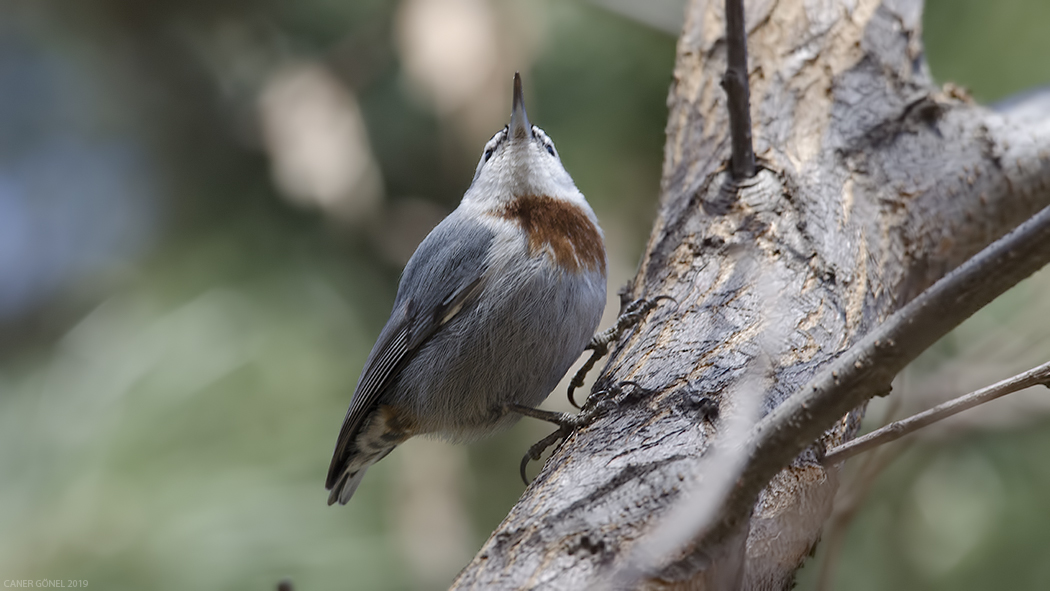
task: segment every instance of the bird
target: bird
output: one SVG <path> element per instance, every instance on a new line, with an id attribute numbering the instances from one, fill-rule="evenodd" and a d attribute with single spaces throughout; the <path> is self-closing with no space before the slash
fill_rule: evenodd
<path id="1" fill-rule="evenodd" d="M 600 321 L 606 301 L 607 263 L 604 236 L 594 212 L 564 167 L 550 137 L 527 118 L 520 74 L 514 73 L 511 120 L 486 143 L 472 181 L 457 207 L 422 240 L 403 271 L 390 315 L 366 361 L 341 426 L 327 476 L 328 505 L 348 503 L 368 468 L 412 436 L 430 436 L 454 442 L 473 442 L 508 427 L 541 404 L 588 345 Z"/>

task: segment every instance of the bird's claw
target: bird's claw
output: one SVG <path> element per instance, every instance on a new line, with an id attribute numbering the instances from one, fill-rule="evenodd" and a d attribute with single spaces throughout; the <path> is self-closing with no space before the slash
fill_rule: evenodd
<path id="1" fill-rule="evenodd" d="M 531 446 L 522 459 L 519 467 L 521 479 L 527 487 L 530 483 L 526 474 L 527 465 L 531 461 L 539 460 L 547 449 L 556 444 L 559 440 L 563 440 L 568 437 L 571 431 L 562 427 L 550 434 Z"/>
<path id="2" fill-rule="evenodd" d="M 608 329 L 595 335 L 585 349 L 594 351 L 570 382 L 568 390 L 568 401 L 577 409 L 582 408 L 575 400 L 574 394 L 576 389 L 583 386 L 586 376 L 596 363 L 609 352 L 609 346 L 621 337 L 624 332 L 639 322 L 663 300 L 669 300 L 675 303 L 677 308 L 678 302 L 672 296 L 661 295 L 650 299 L 640 298 L 630 303 L 619 317 L 614 325 Z"/>
<path id="3" fill-rule="evenodd" d="M 529 461 L 539 460 L 547 449 L 568 438 L 575 429 L 589 425 L 624 400 L 647 390 L 634 381 L 626 380 L 612 388 L 619 395 L 608 397 L 600 397 L 587 408 L 575 415 L 550 411 L 515 404 L 507 405 L 507 410 L 556 424 L 558 429 L 530 447 L 523 457 L 519 467 L 522 480 L 526 486 L 530 484 L 525 473 Z M 634 394 L 625 394 L 623 388 L 628 385 L 634 388 Z"/>

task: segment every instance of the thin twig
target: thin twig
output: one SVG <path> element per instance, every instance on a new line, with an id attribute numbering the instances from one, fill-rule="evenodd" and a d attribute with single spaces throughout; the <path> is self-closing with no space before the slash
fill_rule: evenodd
<path id="1" fill-rule="evenodd" d="M 726 22 L 727 68 L 722 80 L 722 86 L 726 90 L 732 143 L 731 170 L 733 179 L 738 181 L 753 177 L 755 173 L 755 158 L 752 143 L 752 132 L 749 105 L 750 104 L 745 24 L 743 0 L 725 0 Z"/>
<path id="2" fill-rule="evenodd" d="M 959 397 L 907 418 L 894 422 L 856 439 L 838 446 L 827 452 L 823 461 L 824 465 L 831 465 L 842 462 L 858 454 L 907 435 L 919 429 L 963 411 L 1008 394 L 1040 384 L 1050 387 L 1050 362 L 992 385 Z"/>
<path id="3" fill-rule="evenodd" d="M 826 367 L 808 383 L 762 419 L 753 431 L 750 441 L 748 466 L 723 504 L 722 519 L 705 533 L 696 548 L 703 553 L 728 538 L 750 513 L 759 493 L 780 469 L 786 466 L 847 412 L 874 396 L 887 391 L 894 376 L 937 340 L 996 297 L 1050 262 L 1050 207 L 1047 207 L 951 272 L 895 313 Z"/>

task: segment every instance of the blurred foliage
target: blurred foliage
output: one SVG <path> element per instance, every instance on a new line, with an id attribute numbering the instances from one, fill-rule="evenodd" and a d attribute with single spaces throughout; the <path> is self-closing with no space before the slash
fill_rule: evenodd
<path id="1" fill-rule="evenodd" d="M 0 435 L 0 579 L 77 578 L 103 589 L 266 589 L 287 575 L 301 589 L 443 587 L 521 494 L 517 458 L 547 427 L 528 423 L 491 442 L 442 450 L 464 458 L 461 506 L 470 508 L 464 554 L 432 576 L 414 569 L 403 538 L 415 534 L 398 520 L 410 444 L 373 470 L 349 507 L 326 507 L 323 480 L 338 427 L 362 364 L 389 311 L 402 261 L 392 261 L 379 237 L 400 203 L 430 202 L 438 212 L 451 210 L 470 181 L 482 144 L 456 139 L 456 121 L 437 114 L 406 85 L 394 36 L 398 2 L 150 2 L 99 0 L 5 5 L 0 23 L 0 215 L 0 304 Z M 630 245 L 630 268 L 655 210 L 662 144 L 663 110 L 675 40 L 585 4 L 550 2 L 534 7 L 527 23 L 539 41 L 532 55 L 497 72 L 506 88 L 515 69 L 524 70 L 533 118 L 555 138 L 567 165 L 599 211 Z M 257 98 L 268 78 L 286 62 L 322 63 L 357 96 L 389 205 L 376 217 L 349 223 L 288 203 L 274 186 L 258 123 Z M 420 233 L 403 237 L 410 253 Z"/>
<path id="2" fill-rule="evenodd" d="M 472 106 L 443 113 L 413 84 L 397 34 L 409 1 L 135 0 L 39 1 L 0 4 L 0 475 L 0 579 L 80 578 L 101 589 L 264 589 L 289 576 L 300 590 L 443 588 L 521 494 L 517 459 L 548 427 L 525 422 L 495 439 L 464 448 L 413 442 L 376 466 L 348 507 L 326 507 L 323 483 L 331 448 L 359 370 L 390 309 L 403 256 L 467 188 L 484 138 L 503 124 Z M 497 53 L 491 78 L 475 92 L 479 100 L 508 95 L 510 75 L 523 71 L 532 118 L 554 138 L 567 167 L 602 219 L 613 252 L 613 293 L 637 261 L 655 211 L 674 38 L 586 3 L 464 0 L 462 6 L 491 16 Z M 883 476 L 850 534 L 838 573 L 839 588 L 983 588 L 1009 580 L 1010 588 L 1047 588 L 1050 476 L 1042 459 L 1050 450 L 1045 422 L 1038 413 L 1026 426 L 919 445 Z M 288 64 L 315 64 L 345 89 L 348 114 L 356 103 L 367 132 L 367 152 L 382 177 L 381 206 L 363 217 L 348 219 L 286 196 L 274 179 L 272 142 L 260 122 L 259 97 Z M 990 3 L 939 0 L 928 2 L 927 32 L 932 69 L 938 78 L 956 80 L 989 101 L 1048 80 L 1047 6 L 1038 0 Z M 1027 284 L 978 329 L 941 344 L 918 371 L 933 375 L 990 325 L 1041 342 L 1026 311 L 1047 292 L 1045 282 Z M 962 514 L 977 516 L 960 522 L 981 536 L 916 563 L 916 539 L 931 547 L 963 537 L 928 520 Z M 440 526 L 406 519 L 431 505 L 469 522 L 458 539 Z M 449 539 L 454 551 L 435 567 L 412 544 Z M 938 514 L 923 497 L 947 488 L 972 492 Z M 411 459 L 448 457 L 430 469 Z"/>
<path id="3" fill-rule="evenodd" d="M 968 88 L 979 102 L 995 101 L 1031 88 L 1050 84 L 1050 60 L 1044 59 L 1050 51 L 1050 36 L 1046 33 L 1050 22 L 1050 3 L 1036 0 L 1002 0 L 992 3 L 979 0 L 936 0 L 927 2 L 924 17 L 924 39 L 933 74 L 939 80 L 956 82 Z"/>

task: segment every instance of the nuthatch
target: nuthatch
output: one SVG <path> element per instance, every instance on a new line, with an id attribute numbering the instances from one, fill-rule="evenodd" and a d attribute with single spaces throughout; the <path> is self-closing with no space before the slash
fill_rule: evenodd
<path id="1" fill-rule="evenodd" d="M 367 469 L 411 436 L 426 434 L 453 441 L 474 440 L 509 426 L 521 417 L 512 407 L 534 407 L 544 400 L 588 344 L 600 320 L 606 300 L 606 252 L 596 216 L 562 164 L 550 138 L 526 118 L 520 76 L 515 74 L 512 112 L 509 124 L 488 140 L 471 184 L 457 208 L 430 232 L 414 253 L 403 273 L 391 314 L 365 364 L 339 434 L 325 485 L 331 492 L 328 502 L 345 504 L 357 489 Z"/>

